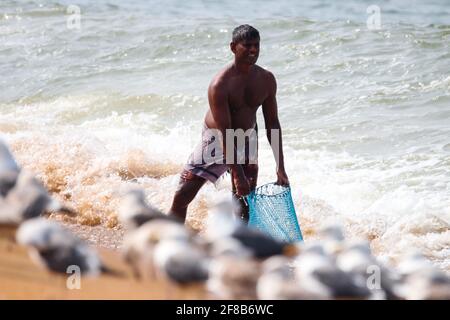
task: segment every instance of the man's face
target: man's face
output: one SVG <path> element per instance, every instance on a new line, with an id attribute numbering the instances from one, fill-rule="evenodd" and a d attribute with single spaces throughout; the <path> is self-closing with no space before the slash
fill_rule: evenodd
<path id="1" fill-rule="evenodd" d="M 237 61 L 253 65 L 257 60 L 259 55 L 260 41 L 257 37 L 254 39 L 245 40 L 235 43 L 231 42 L 231 49 L 235 55 Z"/>

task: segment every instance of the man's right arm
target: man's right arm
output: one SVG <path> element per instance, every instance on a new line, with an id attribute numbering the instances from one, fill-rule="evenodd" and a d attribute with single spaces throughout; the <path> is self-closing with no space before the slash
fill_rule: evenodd
<path id="1" fill-rule="evenodd" d="M 226 87 L 218 80 L 214 80 L 210 85 L 208 89 L 208 98 L 211 112 L 217 127 L 221 134 L 221 142 L 224 160 L 227 159 L 226 154 L 227 139 L 226 130 L 232 128 L 231 118 Z M 238 195 L 242 196 L 249 193 L 249 186 L 243 170 L 242 166 L 234 162 L 230 164 L 227 164 L 239 181 L 235 181 Z M 233 141 L 232 144 L 235 148 Z"/>

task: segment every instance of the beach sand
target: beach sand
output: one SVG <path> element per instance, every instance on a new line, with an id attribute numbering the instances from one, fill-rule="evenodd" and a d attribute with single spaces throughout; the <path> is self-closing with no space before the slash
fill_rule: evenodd
<path id="1" fill-rule="evenodd" d="M 81 277 L 81 289 L 68 289 L 66 283 L 69 276 L 50 273 L 34 264 L 30 259 L 25 248 L 12 243 L 4 239 L 0 239 L 0 299 L 31 299 L 35 300 L 46 299 L 153 299 L 161 300 L 174 299 L 206 299 L 210 298 L 202 285 L 180 288 L 160 280 L 148 281 L 137 281 L 131 275 L 130 271 L 122 261 L 118 252 L 110 249 L 99 248 L 100 255 L 107 266 L 117 271 L 124 272 L 124 277 L 120 278 L 111 276 L 101 276 L 97 278 Z M 102 245 L 106 237 L 111 236 L 106 232 L 103 237 L 98 238 Z M 102 234 L 100 231 L 95 234 Z"/>

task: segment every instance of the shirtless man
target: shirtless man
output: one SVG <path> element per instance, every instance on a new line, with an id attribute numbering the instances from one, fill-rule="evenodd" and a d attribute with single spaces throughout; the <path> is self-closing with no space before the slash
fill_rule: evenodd
<path id="1" fill-rule="evenodd" d="M 235 130 L 240 129 L 246 130 L 256 128 L 256 113 L 261 104 L 263 112 L 268 140 L 272 147 L 277 165 L 276 171 L 277 177 L 277 184 L 288 185 L 289 181 L 284 166 L 281 132 L 277 109 L 276 94 L 277 85 L 274 75 L 256 64 L 259 54 L 260 39 L 259 32 L 254 28 L 248 25 L 242 25 L 234 29 L 230 48 L 234 55 L 234 62 L 227 66 L 216 75 L 211 82 L 208 89 L 208 97 L 210 108 L 206 114 L 204 122 L 204 134 L 200 148 L 203 148 L 215 140 L 211 135 L 205 134 L 205 130 L 220 132 L 220 143 L 222 149 L 223 159 L 228 159 L 227 154 L 231 151 L 226 148 L 228 142 L 227 133 L 231 129 Z M 258 171 L 258 165 L 247 158 L 245 163 L 241 164 L 237 161 L 214 163 L 197 162 L 192 154 L 181 175 L 180 183 L 173 200 L 170 214 L 184 221 L 186 216 L 187 208 L 205 182 L 210 181 L 214 183 L 225 171 L 230 170 L 234 195 L 241 203 L 241 218 L 248 222 L 248 210 L 242 198 L 256 188 Z M 272 136 L 278 140 L 272 142 Z M 233 140 L 232 144 L 236 148 Z"/>

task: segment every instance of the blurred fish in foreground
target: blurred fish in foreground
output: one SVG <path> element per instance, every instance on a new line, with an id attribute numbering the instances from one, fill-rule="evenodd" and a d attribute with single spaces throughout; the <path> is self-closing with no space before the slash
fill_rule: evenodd
<path id="1" fill-rule="evenodd" d="M 16 237 L 18 243 L 29 248 L 30 256 L 34 262 L 53 272 L 66 274 L 69 267 L 78 267 L 82 275 L 93 276 L 97 276 L 101 274 L 119 275 L 121 274 L 106 267 L 101 261 L 99 256 L 96 251 L 70 232 L 62 227 L 58 223 L 41 218 L 36 218 L 25 222 L 19 227 Z"/>
<path id="2" fill-rule="evenodd" d="M 14 239 L 14 235 L 18 226 L 23 222 L 29 219 L 37 218 L 45 213 L 52 213 L 50 212 L 62 213 L 74 216 L 76 213 L 72 210 L 61 205 L 60 202 L 53 198 L 44 187 L 31 173 L 24 169 L 20 169 L 5 143 L 0 140 L 0 236 Z"/>

